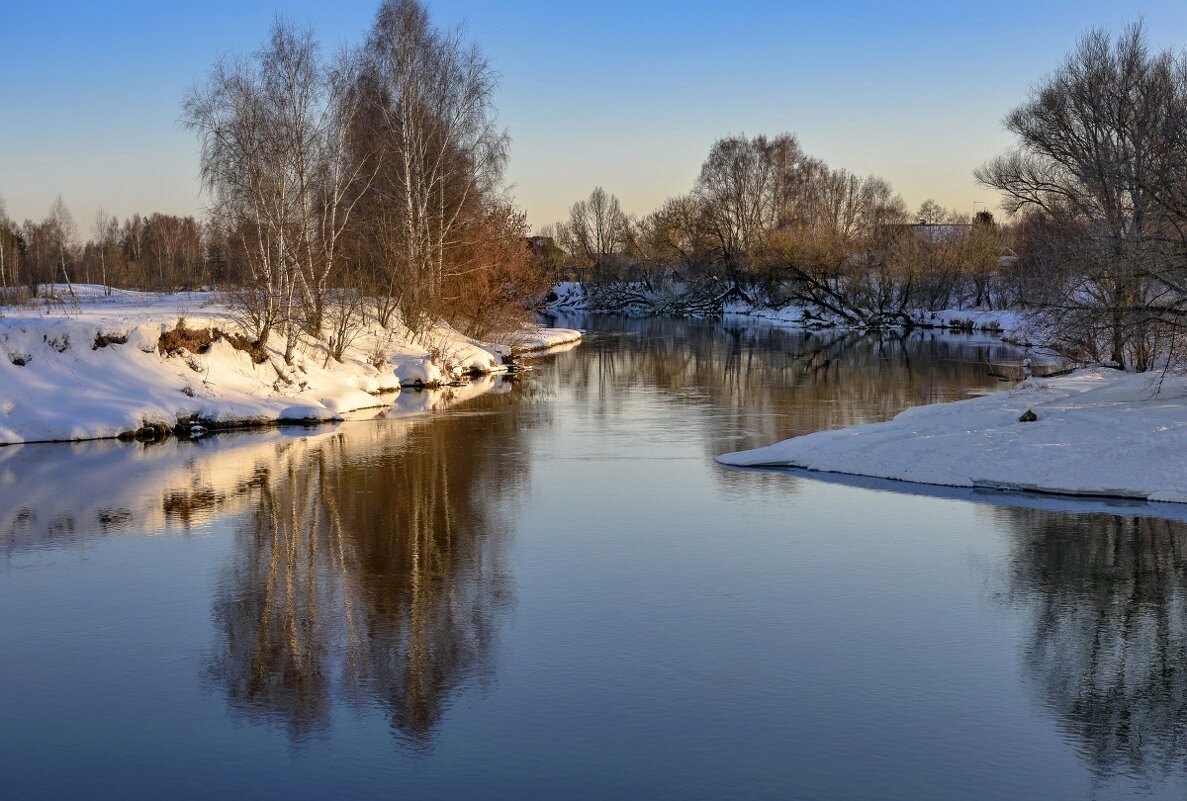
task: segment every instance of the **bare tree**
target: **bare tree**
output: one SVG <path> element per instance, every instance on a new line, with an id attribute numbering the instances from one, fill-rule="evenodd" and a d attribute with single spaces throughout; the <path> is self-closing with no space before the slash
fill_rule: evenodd
<path id="1" fill-rule="evenodd" d="M 72 260 L 77 232 L 73 217 L 59 194 L 51 206 L 49 215 L 46 220 L 50 242 L 57 267 L 73 300 L 77 301 L 72 282 L 67 266 L 68 262 Z"/>
<path id="2" fill-rule="evenodd" d="M 307 225 L 308 158 L 312 133 L 309 123 L 314 89 L 314 44 L 310 36 L 297 36 L 277 19 L 269 44 L 253 58 L 224 58 L 214 66 L 205 85 L 192 87 L 183 103 L 183 122 L 199 134 L 202 180 L 212 199 L 212 210 L 239 238 L 250 269 L 251 282 L 241 290 L 240 300 L 258 343 L 265 347 L 273 327 L 284 326 L 286 360 L 291 360 L 293 343 L 293 302 L 301 276 L 298 272 Z"/>
<path id="3" fill-rule="evenodd" d="M 798 178 L 807 168 L 807 161 L 794 135 L 784 134 L 771 139 L 761 135 L 750 139 L 744 136 L 727 137 L 714 143 L 700 173 L 695 191 L 708 213 L 721 260 L 736 273 L 738 265 L 744 265 L 748 257 L 763 248 L 767 237 L 787 215 L 796 198 Z"/>
<path id="4" fill-rule="evenodd" d="M 101 206 L 96 213 L 91 229 L 99 256 L 101 273 L 101 280 L 106 295 L 111 295 L 111 287 L 108 280 L 107 269 L 108 255 L 115 243 L 118 235 L 119 225 L 115 217 L 109 215 Z"/>
<path id="5" fill-rule="evenodd" d="M 6 253 L 9 247 L 8 240 L 10 233 L 11 222 L 8 217 L 6 204 L 2 196 L 0 199 L 0 305 L 7 303 L 9 299 L 10 272 L 14 269 L 15 265 L 11 260 L 6 260 Z"/>
<path id="6" fill-rule="evenodd" d="M 492 98 L 499 78 L 475 44 L 466 44 L 461 30 L 442 31 L 433 27 L 426 6 L 417 0 L 388 0 L 382 4 L 366 46 L 367 66 L 359 85 L 368 98 L 367 113 L 360 119 L 358 145 L 383 163 L 369 209 L 372 219 L 383 219 L 392 238 L 385 261 L 389 287 L 400 292 L 407 323 L 438 313 L 443 282 L 449 272 L 457 269 L 451 262 L 451 251 L 465 244 L 479 205 L 497 189 L 507 157 L 507 136 L 496 125 Z"/>
<path id="7" fill-rule="evenodd" d="M 145 222 L 140 214 L 136 213 L 125 220 L 121 234 L 124 253 L 126 259 L 125 270 L 130 270 L 134 268 L 136 272 L 135 281 L 130 273 L 126 275 L 124 280 L 142 290 L 147 290 L 148 286 L 147 278 L 144 273 L 146 229 Z"/>
<path id="8" fill-rule="evenodd" d="M 341 243 L 349 228 L 353 213 L 378 173 L 380 159 L 363 153 L 358 158 L 350 146 L 351 131 L 356 125 L 363 108 L 363 97 L 359 87 L 362 64 L 356 52 L 343 49 L 332 64 L 323 67 L 326 98 L 316 127 L 313 166 L 308 183 L 306 225 L 306 282 L 310 299 L 307 326 L 314 334 L 320 333 L 329 283 L 341 254 Z"/>
<path id="9" fill-rule="evenodd" d="M 629 221 L 621 210 L 618 199 L 599 186 L 592 191 L 588 199 L 575 202 L 571 208 L 568 221 L 557 224 L 555 231 L 559 243 L 581 264 L 592 269 L 600 276 L 605 277 L 609 269 L 614 266 L 621 255 L 620 251 L 627 242 L 629 231 Z"/>
<path id="10" fill-rule="evenodd" d="M 708 277 L 712 245 L 707 213 L 702 203 L 693 195 L 687 194 L 667 199 L 660 208 L 640 220 L 635 239 L 636 249 L 633 258 L 643 266 L 650 289 L 661 283 L 666 271 L 682 271 L 686 279 L 703 280 Z"/>
<path id="11" fill-rule="evenodd" d="M 979 181 L 1002 192 L 1004 206 L 1010 213 L 1035 209 L 1057 225 L 1032 230 L 1054 233 L 1057 227 L 1076 236 L 1056 235 L 1030 255 L 1044 257 L 1033 264 L 1050 279 L 1037 288 L 1043 293 L 1031 299 L 1040 310 L 1055 345 L 1074 346 L 1080 358 L 1108 358 L 1120 366 L 1151 367 L 1151 339 L 1163 322 L 1178 328 L 1186 296 L 1177 266 L 1181 261 L 1168 246 L 1168 234 L 1178 227 L 1181 208 L 1167 214 L 1176 176 L 1184 170 L 1174 162 L 1185 154 L 1166 145 L 1180 137 L 1185 105 L 1183 62 L 1169 52 L 1150 53 L 1140 24 L 1130 26 L 1115 39 L 1103 29 L 1090 32 L 1028 99 L 1005 118 L 1006 127 L 1018 137 L 1018 148 L 990 162 L 976 172 Z"/>

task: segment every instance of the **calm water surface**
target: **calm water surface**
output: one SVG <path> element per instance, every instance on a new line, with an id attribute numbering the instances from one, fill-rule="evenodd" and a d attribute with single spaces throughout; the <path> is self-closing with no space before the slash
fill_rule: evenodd
<path id="1" fill-rule="evenodd" d="M 720 468 L 711 457 L 807 432 L 884 419 L 909 406 L 999 390 L 983 363 L 1004 353 L 988 338 L 919 335 L 903 340 L 720 324 L 592 318 L 584 345 L 541 358 L 533 377 L 514 383 L 492 380 L 451 393 L 406 394 L 385 419 L 146 446 L 111 443 L 0 448 L 0 798 L 238 798 L 921 799 L 1182 797 L 1187 790 L 1187 529 L 1177 508 L 1090 504 L 947 491 Z"/>

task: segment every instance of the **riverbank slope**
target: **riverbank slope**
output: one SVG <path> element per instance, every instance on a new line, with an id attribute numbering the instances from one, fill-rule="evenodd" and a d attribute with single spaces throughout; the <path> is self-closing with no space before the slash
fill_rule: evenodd
<path id="1" fill-rule="evenodd" d="M 341 419 L 342 415 L 368 409 L 382 411 L 403 386 L 440 386 L 472 376 L 505 372 L 512 352 L 536 350 L 580 339 L 581 331 L 539 327 L 501 337 L 502 343 L 483 343 L 463 335 L 443 323 L 416 335 L 397 322 L 385 328 L 371 317 L 362 321 L 337 360 L 326 339 L 301 335 L 290 364 L 283 359 L 284 342 L 275 332 L 265 347 L 252 349 L 236 311 L 213 292 L 158 295 L 75 285 L 72 295 L 63 287 L 47 288 L 54 300 L 0 307 L 0 444 L 99 439 L 150 431 Z"/>

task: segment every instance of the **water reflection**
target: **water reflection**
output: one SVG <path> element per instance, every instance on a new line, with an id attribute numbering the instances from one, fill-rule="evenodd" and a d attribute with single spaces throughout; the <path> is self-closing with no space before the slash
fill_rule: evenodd
<path id="1" fill-rule="evenodd" d="M 416 749 L 427 747 L 451 699 L 468 686 L 491 682 L 499 624 L 513 606 L 513 587 L 505 553 L 514 506 L 528 479 L 530 449 L 521 434 L 549 416 L 523 413 L 539 390 L 533 383 L 487 378 L 458 388 L 403 395 L 385 419 L 309 429 L 284 429 L 149 446 L 111 442 L 0 448 L 4 496 L 21 502 L 0 504 L 0 541 L 10 558 L 19 552 L 81 547 L 96 537 L 143 531 L 192 532 L 223 520 L 233 521 L 234 537 L 212 604 L 217 639 L 205 669 L 211 685 L 243 718 L 284 728 L 295 742 L 327 732 L 336 707 L 383 711 L 400 741 Z M 449 407 L 450 414 L 430 417 L 420 413 Z"/>
<path id="2" fill-rule="evenodd" d="M 1042 703 L 1098 776 L 1181 773 L 1187 766 L 1187 523 L 1151 517 L 1059 514 L 1001 506 L 991 514 L 1012 533 L 1008 599 L 1025 610 L 1031 621 L 1024 647 L 1024 668 Z"/>
<path id="3" fill-rule="evenodd" d="M 888 419 L 909 406 L 967 397 L 970 390 L 994 391 L 1003 385 L 988 374 L 985 365 L 1015 351 L 987 337 L 964 337 L 928 332 L 872 334 L 855 332 L 797 330 L 772 327 L 659 318 L 626 319 L 595 316 L 580 321 L 594 334 L 582 344 L 577 362 L 564 379 L 581 400 L 597 405 L 622 403 L 622 390 L 637 383 L 666 392 L 676 404 L 714 406 L 717 436 L 753 439 L 794 436 L 814 431 Z M 756 423 L 769 426 L 768 430 L 755 430 Z"/>
<path id="4" fill-rule="evenodd" d="M 398 738 L 415 749 L 428 746 L 445 710 L 462 687 L 493 679 L 493 653 L 500 622 L 513 605 L 513 589 L 505 552 L 510 530 L 511 501 L 527 481 L 527 451 L 518 442 L 525 418 L 497 410 L 499 398 L 492 398 L 475 414 L 458 413 L 406 434 L 385 424 L 281 452 L 246 485 L 251 510 L 239 523 L 236 545 L 217 594 L 214 614 L 221 641 L 209 670 L 238 713 L 284 725 L 295 739 L 327 729 L 335 694 L 353 706 L 382 706 Z"/>
<path id="5" fill-rule="evenodd" d="M 1016 356 L 1016 350 L 991 337 L 930 331 L 870 333 L 831 330 L 809 331 L 743 323 L 661 318 L 627 318 L 602 315 L 583 315 L 556 319 L 558 324 L 585 328 L 590 332 L 563 371 L 546 371 L 548 378 L 573 394 L 579 408 L 608 419 L 629 416 L 642 421 L 646 434 L 669 443 L 688 438 L 691 429 L 700 453 L 711 458 L 727 452 L 755 448 L 816 431 L 886 420 L 912 406 L 956 400 L 1009 387 L 988 374 L 986 363 Z M 767 475 L 714 469 L 714 481 L 732 494 L 782 496 L 797 484 Z M 644 408 L 638 402 L 640 386 L 660 395 L 659 404 L 649 397 Z"/>
<path id="6" fill-rule="evenodd" d="M 334 426 L 290 427 L 217 435 L 194 441 L 167 440 L 159 443 L 125 443 L 111 440 L 23 445 L 0 447 L 0 550 L 9 553 L 25 548 L 43 549 L 76 547 L 92 537 L 149 530 L 189 530 L 234 508 L 241 488 L 263 466 L 295 441 L 328 436 Z M 380 414 L 389 441 L 426 423 L 426 414 L 462 406 L 476 410 L 497 408 L 538 395 L 537 387 L 496 376 L 486 376 L 458 387 L 402 393 Z M 349 427 L 353 439 L 362 436 L 362 429 Z"/>
<path id="7" fill-rule="evenodd" d="M 1019 797 L 1027 781 L 1074 798 L 1089 765 L 1107 793 L 1186 774 L 1187 524 L 1154 519 L 1157 507 L 1076 503 L 927 487 L 927 499 L 875 492 L 908 484 L 836 478 L 857 488 L 823 485 L 817 475 L 721 470 L 705 457 L 817 429 L 889 417 L 905 407 L 999 388 L 982 366 L 1001 346 L 973 337 L 876 338 L 678 321 L 589 321 L 591 337 L 574 350 L 540 356 L 535 378 L 402 397 L 408 411 L 453 406 L 448 413 L 239 435 L 147 447 L 114 443 L 0 449 L 0 568 L 3 681 L 17 794 L 25 765 L 86 787 L 101 773 L 119 790 L 131 771 L 157 772 L 190 795 L 328 795 L 348 769 L 359 792 L 461 797 L 553 797 L 575 787 L 589 797 L 862 797 L 880 788 L 897 797 Z M 990 561 L 996 601 L 965 579 L 971 553 Z M 972 720 L 969 699 L 999 700 L 985 720 Z M 967 505 L 979 499 L 1030 504 L 1028 509 Z M 175 730 L 178 713 L 196 721 L 194 732 Z M 470 703 L 497 684 L 489 703 Z"/>

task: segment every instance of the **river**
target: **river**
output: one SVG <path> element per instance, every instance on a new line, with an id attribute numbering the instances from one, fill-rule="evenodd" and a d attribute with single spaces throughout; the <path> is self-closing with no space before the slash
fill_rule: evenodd
<path id="1" fill-rule="evenodd" d="M 149 444 L 106 442 L 0 447 L 0 796 L 7 798 L 204 798 L 929 799 L 1182 797 L 1187 784 L 1187 523 L 1159 518 L 1141 504 L 1065 501 L 720 467 L 712 457 L 821 429 L 884 420 L 907 407 L 1002 390 L 984 363 L 1011 353 L 989 337 L 918 332 L 907 337 L 791 331 L 752 324 L 592 317 L 583 344 L 539 357 L 530 373 L 435 393 L 405 393 L 385 418 Z"/>

